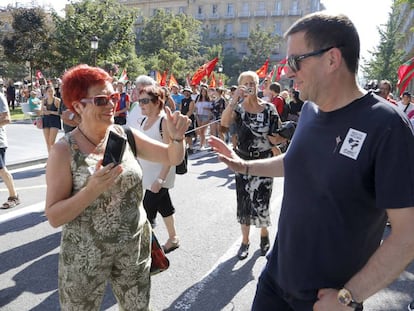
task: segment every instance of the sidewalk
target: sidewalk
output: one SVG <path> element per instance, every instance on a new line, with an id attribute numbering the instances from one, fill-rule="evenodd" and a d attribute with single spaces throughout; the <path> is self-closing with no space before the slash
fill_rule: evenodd
<path id="1" fill-rule="evenodd" d="M 8 169 L 11 170 L 30 165 L 45 163 L 48 157 L 46 145 L 42 130 L 38 129 L 28 120 L 24 121 L 15 121 L 6 126 L 7 137 L 9 146 L 6 153 L 6 164 Z M 58 134 L 56 141 L 65 134 L 64 133 L 62 129 Z"/>

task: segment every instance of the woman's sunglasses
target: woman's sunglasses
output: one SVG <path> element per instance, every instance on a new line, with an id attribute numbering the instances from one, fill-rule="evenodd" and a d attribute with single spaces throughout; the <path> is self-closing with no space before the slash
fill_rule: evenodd
<path id="1" fill-rule="evenodd" d="M 140 98 L 142 99 L 138 99 L 138 103 L 140 104 L 144 104 L 144 105 L 148 104 L 153 100 L 150 98 Z"/>
<path id="2" fill-rule="evenodd" d="M 111 102 L 116 104 L 120 99 L 120 93 L 113 93 L 109 95 L 100 95 L 89 98 L 85 98 L 81 99 L 81 102 L 86 103 L 92 103 L 96 106 L 106 106 L 111 100 Z"/>

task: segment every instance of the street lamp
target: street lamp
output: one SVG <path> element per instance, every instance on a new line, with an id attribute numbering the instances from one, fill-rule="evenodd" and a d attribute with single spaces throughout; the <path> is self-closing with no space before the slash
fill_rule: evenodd
<path id="1" fill-rule="evenodd" d="M 98 37 L 94 35 L 90 40 L 91 46 L 92 51 L 93 49 L 94 59 L 93 65 L 96 66 L 96 60 L 98 45 L 99 39 Z"/>

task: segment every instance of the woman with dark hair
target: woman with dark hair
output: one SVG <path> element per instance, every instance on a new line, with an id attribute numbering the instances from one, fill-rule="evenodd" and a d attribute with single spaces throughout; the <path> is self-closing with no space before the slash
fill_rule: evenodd
<path id="1" fill-rule="evenodd" d="M 196 121 L 198 129 L 197 134 L 200 140 L 200 150 L 205 149 L 206 145 L 206 132 L 208 124 L 211 119 L 212 113 L 212 102 L 208 94 L 207 87 L 201 85 L 200 89 L 200 93 L 195 103 L 196 115 Z"/>
<path id="2" fill-rule="evenodd" d="M 175 166 L 166 165 L 139 158 L 140 163 L 143 171 L 143 187 L 145 191 L 143 203 L 148 219 L 153 227 L 155 227 L 157 213 L 160 213 L 163 218 L 169 237 L 163 247 L 166 254 L 179 247 L 179 240 L 176 233 L 174 216 L 175 210 L 170 198 L 169 189 L 174 186 L 175 176 Z M 165 90 L 156 86 L 147 86 L 140 91 L 138 100 L 142 113 L 146 117 L 138 129 L 149 137 L 161 142 L 168 143 L 169 139 L 169 134 L 166 122 L 164 107 Z"/>
<path id="3" fill-rule="evenodd" d="M 106 285 L 109 280 L 121 310 L 149 310 L 150 282 L 150 252 L 151 228 L 142 204 L 142 171 L 128 142 L 119 165 L 112 163 L 102 166 L 102 161 L 109 136 L 111 131 L 124 136 L 123 127 L 114 124 L 115 106 L 120 97 L 119 93 L 114 92 L 111 76 L 101 68 L 79 65 L 65 72 L 62 81 L 62 96 L 67 108 L 80 116 L 80 122 L 76 129 L 68 133 L 52 147 L 47 164 L 46 179 L 47 187 L 45 212 L 50 224 L 54 227 L 62 226 L 58 276 L 59 280 L 59 297 L 62 310 L 99 310 Z M 141 158 L 169 165 L 178 165 L 184 158 L 184 134 L 189 124 L 188 118 L 167 109 L 165 117 L 169 140 L 168 144 L 157 142 L 131 128 L 132 135 L 135 142 L 137 155 Z"/>
<path id="4" fill-rule="evenodd" d="M 60 115 L 61 107 L 61 100 L 55 96 L 55 88 L 51 84 L 46 87 L 46 96 L 43 102 L 42 107 L 41 113 L 43 116 L 43 132 L 47 147 L 48 155 L 52 146 L 55 142 L 58 132 L 62 128 Z"/>

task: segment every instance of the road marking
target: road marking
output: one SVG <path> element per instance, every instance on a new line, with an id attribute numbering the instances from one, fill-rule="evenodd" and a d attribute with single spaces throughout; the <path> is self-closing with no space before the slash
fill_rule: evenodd
<path id="1" fill-rule="evenodd" d="M 198 296 L 204 289 L 207 283 L 213 279 L 217 277 L 218 273 L 220 272 L 218 268 L 221 264 L 235 257 L 237 253 L 239 246 L 241 243 L 242 237 L 240 236 L 223 255 L 223 256 L 219 258 L 209 271 L 197 282 L 195 286 L 192 286 L 191 290 L 186 292 L 184 296 L 173 305 L 174 309 L 181 310 L 192 310 L 192 304 L 196 301 Z M 280 209 L 280 207 L 283 195 L 279 195 L 273 199 L 270 203 L 270 212 L 273 213 L 276 208 Z M 252 230 L 250 233 L 250 241 L 254 238 L 259 235 L 260 230 Z M 277 223 L 272 225 L 277 229 Z"/>
<path id="2" fill-rule="evenodd" d="M 29 186 L 25 187 L 16 187 L 16 191 L 19 192 L 21 190 L 28 190 L 35 189 L 46 188 L 46 184 L 42 184 L 44 185 Z M 6 188 L 0 188 L 0 192 L 8 192 L 8 189 Z"/>
<path id="3" fill-rule="evenodd" d="M 38 203 L 22 208 L 12 211 L 5 213 L 7 214 L 0 215 L 0 223 L 6 222 L 26 215 L 31 213 L 35 213 L 44 211 L 45 207 L 45 201 L 43 201 Z"/>

